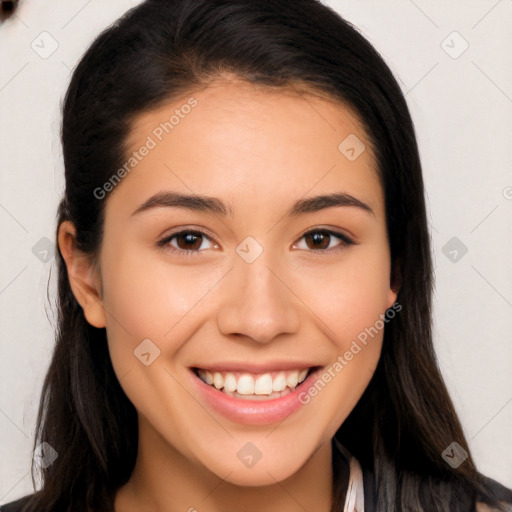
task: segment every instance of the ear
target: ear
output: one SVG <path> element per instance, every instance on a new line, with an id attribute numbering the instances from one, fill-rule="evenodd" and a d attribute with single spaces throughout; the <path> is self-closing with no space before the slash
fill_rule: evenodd
<path id="1" fill-rule="evenodd" d="M 106 326 L 106 318 L 101 295 L 101 283 L 98 273 L 91 263 L 90 257 L 76 248 L 76 230 L 72 222 L 68 221 L 63 221 L 59 227 L 58 234 L 58 245 L 63 258 L 66 264 L 69 281 L 73 293 L 76 299 L 83 309 L 84 315 L 88 323 L 97 328 L 102 328 Z"/>
<path id="2" fill-rule="evenodd" d="M 388 303 L 387 307 L 390 308 L 396 302 L 398 294 L 400 290 L 402 281 L 401 268 L 401 261 L 398 257 L 394 262 L 392 267 L 390 279 L 390 287 L 388 293 Z"/>

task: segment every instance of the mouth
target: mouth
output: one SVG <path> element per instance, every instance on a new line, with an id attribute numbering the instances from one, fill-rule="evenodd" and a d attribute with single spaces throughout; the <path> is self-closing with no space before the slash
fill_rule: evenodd
<path id="1" fill-rule="evenodd" d="M 285 396 L 293 392 L 315 371 L 320 367 L 316 366 L 314 367 L 292 369 L 258 373 L 238 371 L 223 371 L 214 369 L 192 368 L 196 376 L 206 384 L 218 391 L 224 394 L 234 398 L 246 400 L 261 401 L 274 400 Z"/>
<path id="2" fill-rule="evenodd" d="M 206 410 L 218 413 L 234 422 L 251 426 L 265 426 L 280 423 L 290 416 L 297 414 L 303 409 L 304 403 L 301 399 L 302 394 L 307 392 L 315 384 L 322 366 L 309 366 L 299 362 L 295 368 L 291 362 L 274 363 L 265 367 L 259 364 L 227 363 L 209 367 L 190 367 L 191 387 L 196 393 L 196 397 Z"/>

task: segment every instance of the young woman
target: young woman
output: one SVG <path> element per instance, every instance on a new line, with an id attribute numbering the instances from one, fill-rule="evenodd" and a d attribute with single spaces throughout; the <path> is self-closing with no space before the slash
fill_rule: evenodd
<path id="1" fill-rule="evenodd" d="M 432 271 L 421 168 L 412 120 L 398 84 L 378 53 L 351 25 L 318 1 L 146 0 L 97 37 L 75 69 L 64 103 L 62 134 L 67 189 L 59 207 L 56 237 L 59 248 L 59 327 L 56 346 L 41 396 L 36 443 L 43 481 L 41 490 L 2 507 L 2 512 L 25 511 L 202 511 L 440 511 L 511 510 L 512 491 L 478 472 L 436 362 L 431 335 Z"/>

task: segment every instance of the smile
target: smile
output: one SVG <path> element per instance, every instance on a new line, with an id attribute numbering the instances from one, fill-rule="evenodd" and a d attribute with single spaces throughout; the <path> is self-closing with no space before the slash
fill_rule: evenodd
<path id="1" fill-rule="evenodd" d="M 191 387 L 197 394 L 197 398 L 206 410 L 219 413 L 226 418 L 237 423 L 255 426 L 269 425 L 279 423 L 301 409 L 302 404 L 299 398 L 299 394 L 308 390 L 315 382 L 322 367 L 318 366 L 306 368 L 302 366 L 295 369 L 288 365 L 274 365 L 264 368 L 252 365 L 251 371 L 244 370 L 244 366 L 239 364 L 217 368 L 213 367 L 208 368 L 190 367 Z"/>
<path id="2" fill-rule="evenodd" d="M 292 391 L 306 379 L 313 368 L 288 370 L 260 373 L 240 372 L 218 371 L 213 370 L 195 369 L 196 374 L 202 381 L 220 391 L 230 396 L 238 398 L 257 400 L 266 400 L 278 398 L 284 396 Z"/>

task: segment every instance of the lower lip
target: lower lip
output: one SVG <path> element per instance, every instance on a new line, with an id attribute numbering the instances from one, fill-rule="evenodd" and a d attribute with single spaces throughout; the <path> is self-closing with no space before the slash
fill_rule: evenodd
<path id="1" fill-rule="evenodd" d="M 309 388 L 313 386 L 317 378 L 318 369 L 310 374 L 303 382 L 285 396 L 269 400 L 246 400 L 232 397 L 205 383 L 191 369 L 193 384 L 197 389 L 202 399 L 212 408 L 231 420 L 238 423 L 249 425 L 269 425 L 281 422 L 297 410 L 302 404 L 299 400 L 299 394 L 308 392 Z"/>

